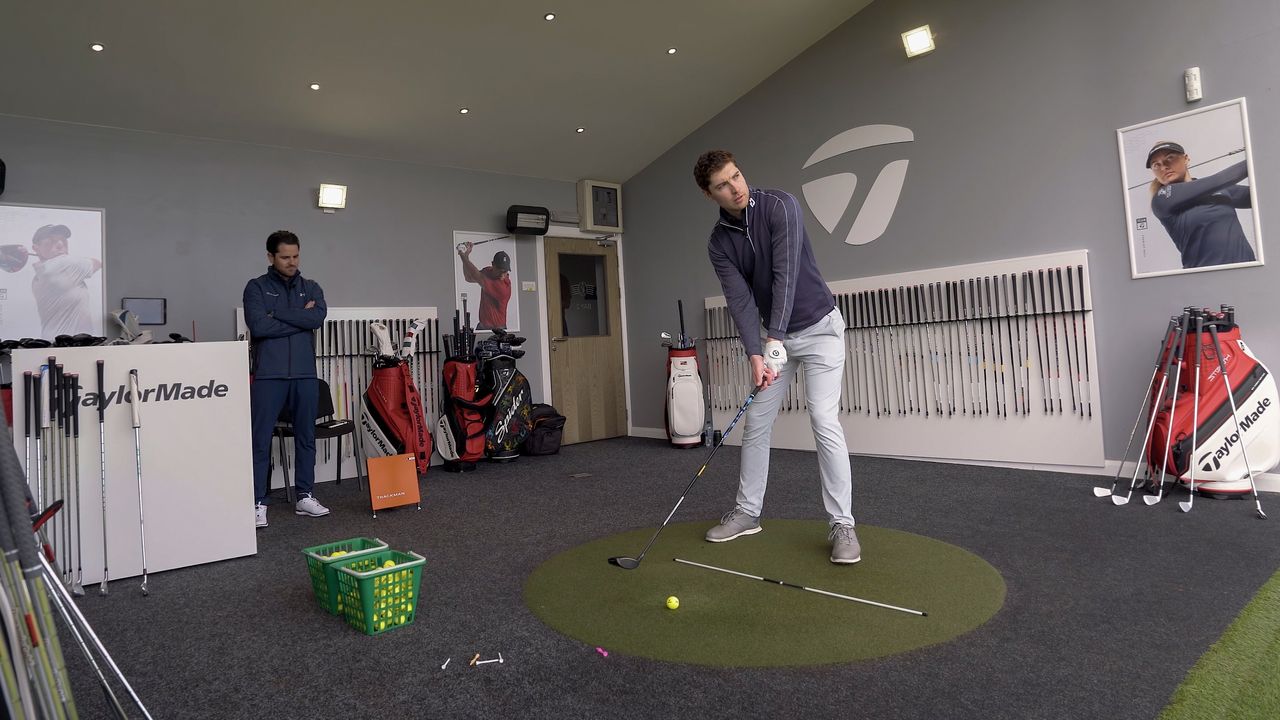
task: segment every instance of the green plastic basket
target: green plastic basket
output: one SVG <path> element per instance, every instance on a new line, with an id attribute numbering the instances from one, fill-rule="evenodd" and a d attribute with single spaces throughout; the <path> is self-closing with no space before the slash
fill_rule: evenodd
<path id="1" fill-rule="evenodd" d="M 421 571 L 426 559 L 416 553 L 390 550 L 378 552 L 339 564 L 337 579 L 344 617 L 349 625 L 369 635 L 376 635 L 412 623 L 419 603 Z M 394 562 L 393 566 L 385 566 L 388 561 Z"/>
<path id="2" fill-rule="evenodd" d="M 388 545 L 379 539 L 362 537 L 357 537 L 308 548 L 301 550 L 307 559 L 307 563 L 315 597 L 320 606 L 332 614 L 338 615 L 342 614 L 341 599 L 339 595 L 336 568 L 338 564 L 356 557 L 388 549 Z M 329 557 L 340 550 L 346 554 L 335 557 Z"/>

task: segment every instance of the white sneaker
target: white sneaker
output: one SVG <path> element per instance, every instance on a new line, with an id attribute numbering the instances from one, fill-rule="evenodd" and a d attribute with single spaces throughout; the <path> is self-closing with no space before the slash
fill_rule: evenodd
<path id="1" fill-rule="evenodd" d="M 330 510 L 321 504 L 313 497 L 309 495 L 305 495 L 298 500 L 295 507 L 296 514 L 314 517 L 321 517 L 329 514 Z"/>
<path id="2" fill-rule="evenodd" d="M 268 527 L 267 514 L 267 506 L 263 504 L 256 504 L 255 508 L 256 516 L 256 528 Z"/>

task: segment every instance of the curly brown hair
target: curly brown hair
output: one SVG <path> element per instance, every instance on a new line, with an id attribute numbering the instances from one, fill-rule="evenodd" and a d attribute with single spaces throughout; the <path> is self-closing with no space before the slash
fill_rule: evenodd
<path id="1" fill-rule="evenodd" d="M 724 150 L 710 150 L 702 154 L 696 162 L 694 170 L 694 178 L 701 190 L 709 191 L 710 177 L 731 162 L 736 164 L 736 159 L 731 152 Z"/>

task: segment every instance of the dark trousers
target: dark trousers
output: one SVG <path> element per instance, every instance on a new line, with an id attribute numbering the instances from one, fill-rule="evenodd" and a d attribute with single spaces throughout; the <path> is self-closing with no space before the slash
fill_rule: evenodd
<path id="1" fill-rule="evenodd" d="M 251 385 L 251 415 L 253 466 L 256 503 L 265 503 L 269 492 L 270 474 L 270 455 L 274 428 L 282 410 L 287 407 L 293 424 L 296 463 L 294 482 L 299 497 L 311 494 L 313 489 L 316 451 L 315 436 L 315 419 L 317 410 L 319 386 L 316 378 L 301 379 L 255 379 Z"/>

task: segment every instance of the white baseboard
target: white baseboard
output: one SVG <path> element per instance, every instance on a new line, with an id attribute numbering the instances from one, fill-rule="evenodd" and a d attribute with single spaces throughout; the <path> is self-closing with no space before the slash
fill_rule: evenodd
<path id="1" fill-rule="evenodd" d="M 1109 460 L 1102 466 L 1074 466 L 952 459 L 928 457 L 894 456 L 874 456 L 906 460 L 992 467 L 997 467 L 1077 474 L 1115 476 L 1121 465 L 1120 461 Z M 1258 492 L 1280 493 L 1280 473 L 1270 472 L 1255 475 Z M 665 429 L 632 426 L 629 430 L 629 436 L 659 439 L 666 439 Z M 1121 476 L 1130 478 L 1133 474 L 1135 463 L 1131 461 L 1125 463 Z"/>
<path id="2" fill-rule="evenodd" d="M 655 428 L 631 426 L 627 435 L 634 437 L 640 437 L 656 439 L 666 439 L 667 436 L 664 428 Z"/>

